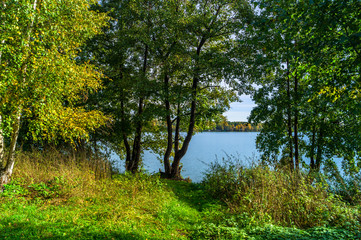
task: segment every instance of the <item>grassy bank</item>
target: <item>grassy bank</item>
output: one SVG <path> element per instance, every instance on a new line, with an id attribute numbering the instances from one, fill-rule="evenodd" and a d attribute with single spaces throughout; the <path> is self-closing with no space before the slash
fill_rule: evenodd
<path id="1" fill-rule="evenodd" d="M 197 184 L 159 179 L 159 176 L 137 175 L 118 175 L 110 177 L 106 174 L 99 175 L 91 164 L 64 158 L 59 155 L 21 154 L 17 156 L 18 160 L 12 183 L 8 185 L 0 196 L 0 239 L 7 239 L 357 239 L 361 237 L 359 230 L 360 215 L 358 207 L 348 205 L 329 195 L 325 195 L 322 199 L 335 208 L 310 209 L 306 213 L 313 219 L 325 215 L 321 220 L 309 226 L 303 226 L 277 218 L 275 214 L 264 209 L 278 206 L 273 212 L 292 211 L 270 201 L 278 195 L 269 196 L 261 203 L 258 196 L 262 196 L 259 190 L 273 192 L 265 186 L 257 184 L 257 178 L 253 178 L 251 188 L 242 183 L 244 187 L 240 188 L 229 182 L 232 178 L 218 178 L 221 169 L 213 169 L 213 175 L 209 175 L 205 184 Z M 309 194 L 309 201 L 321 204 L 317 198 Z M 284 215 L 299 217 L 300 212 L 289 212 Z M 343 215 L 344 219 L 335 219 Z M 225 186 L 233 187 L 225 190 Z M 261 204 L 268 204 L 262 208 Z"/>

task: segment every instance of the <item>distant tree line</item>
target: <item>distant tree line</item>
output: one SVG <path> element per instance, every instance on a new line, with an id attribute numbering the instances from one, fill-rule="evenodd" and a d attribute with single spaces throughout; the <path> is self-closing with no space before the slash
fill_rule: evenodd
<path id="1" fill-rule="evenodd" d="M 210 131 L 229 132 L 259 132 L 261 129 L 262 125 L 260 124 L 253 124 L 246 122 L 237 122 L 225 121 L 223 122 L 217 123 L 215 128 L 211 129 Z"/>

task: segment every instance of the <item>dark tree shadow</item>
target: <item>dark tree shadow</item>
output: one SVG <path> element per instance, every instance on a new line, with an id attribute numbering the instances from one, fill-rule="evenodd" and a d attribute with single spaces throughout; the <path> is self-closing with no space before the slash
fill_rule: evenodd
<path id="1" fill-rule="evenodd" d="M 0 220 L 0 225 L 2 225 L 2 229 L 0 232 L 0 239 L 18 240 L 22 239 L 26 240 L 45 239 L 54 240 L 83 239 L 111 239 L 132 240 L 153 239 L 148 237 L 146 238 L 135 233 L 127 233 L 120 230 L 118 231 L 100 229 L 96 229 L 91 227 L 80 227 L 75 229 L 71 224 L 63 222 L 59 222 L 54 224 L 50 223 L 42 224 L 36 224 L 29 222 L 17 222 L 13 220 L 5 219 Z"/>

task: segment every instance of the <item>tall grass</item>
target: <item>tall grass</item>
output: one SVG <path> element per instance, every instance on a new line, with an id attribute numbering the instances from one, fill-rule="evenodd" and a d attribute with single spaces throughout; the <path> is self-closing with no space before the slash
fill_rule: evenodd
<path id="1" fill-rule="evenodd" d="M 11 183 L 6 185 L 4 191 L 0 196 L 0 238 L 23 239 L 23 234 L 29 235 L 26 239 L 113 239 L 168 239 L 172 235 L 176 239 L 184 239 L 183 232 L 177 230 L 177 223 L 168 226 L 163 213 L 168 211 L 171 204 L 176 201 L 173 193 L 167 189 L 159 177 L 141 174 L 133 175 L 110 175 L 110 169 L 95 167 L 93 162 L 83 158 L 75 159 L 57 152 L 48 153 L 32 152 L 19 152 Z M 177 213 L 170 213 L 167 218 L 178 217 Z M 191 211 L 187 208 L 176 206 L 175 208 L 180 213 L 182 208 Z M 101 174 L 97 171 L 103 169 Z M 18 226 L 22 226 L 21 232 Z M 49 227 L 44 229 L 44 225 Z"/>
<path id="2" fill-rule="evenodd" d="M 135 199 L 135 196 L 139 196 L 145 193 L 152 195 L 154 200 L 166 193 L 159 193 L 163 189 L 158 187 L 162 185 L 157 178 L 141 174 L 137 175 L 116 175 L 112 176 L 111 169 L 105 159 L 90 159 L 70 157 L 54 150 L 53 152 L 21 152 L 17 153 L 17 158 L 11 185 L 19 185 L 28 190 L 25 192 L 33 198 L 42 188 L 43 194 L 38 197 L 44 197 L 48 194 L 47 198 L 68 201 L 78 200 L 81 202 L 86 201 L 92 198 L 99 198 L 96 200 L 105 200 L 109 199 L 122 201 L 125 198 Z"/>
<path id="3" fill-rule="evenodd" d="M 243 166 L 239 161 L 229 158 L 220 163 L 214 163 L 206 175 L 203 183 L 207 191 L 214 197 L 223 200 L 229 207 L 233 211 L 237 213 L 245 213 L 250 216 L 254 216 L 258 221 L 278 224 L 284 226 L 295 226 L 301 228 L 307 228 L 321 226 L 325 226 L 346 227 L 351 226 L 359 228 L 361 219 L 360 213 L 358 209 L 349 206 L 336 195 L 329 192 L 325 181 L 321 181 L 310 184 L 309 180 L 305 174 L 297 174 L 288 172 L 281 169 L 271 169 L 270 167 L 259 164 L 254 164 L 250 167 Z"/>

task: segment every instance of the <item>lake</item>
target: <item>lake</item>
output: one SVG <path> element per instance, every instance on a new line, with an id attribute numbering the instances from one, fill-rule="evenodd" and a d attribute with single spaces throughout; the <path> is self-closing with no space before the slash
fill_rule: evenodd
<path id="1" fill-rule="evenodd" d="M 204 132 L 202 133 L 198 133 L 193 136 L 186 154 L 181 161 L 183 166 L 181 175 L 185 178 L 189 177 L 194 182 L 200 182 L 203 177 L 203 173 L 209 168 L 209 164 L 217 160 L 220 160 L 228 155 L 231 155 L 241 160 L 243 160 L 247 163 L 247 159 L 260 156 L 256 149 L 255 141 L 258 133 L 256 132 Z M 144 169 L 151 173 L 156 172 L 160 169 L 164 170 L 164 168 L 154 153 L 146 150 L 143 156 L 144 162 Z M 115 155 L 112 155 L 112 159 L 118 163 L 117 166 L 121 171 L 124 171 L 124 161 L 120 161 Z"/>

